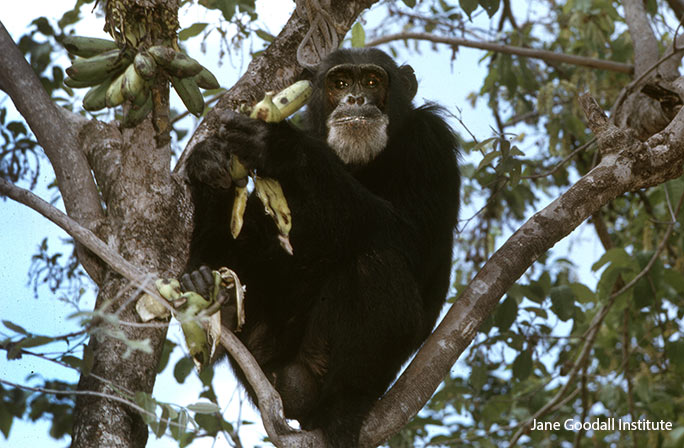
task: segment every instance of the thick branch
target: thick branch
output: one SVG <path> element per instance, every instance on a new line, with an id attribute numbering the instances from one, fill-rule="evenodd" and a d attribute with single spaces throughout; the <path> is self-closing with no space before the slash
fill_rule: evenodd
<path id="1" fill-rule="evenodd" d="M 418 412 L 450 370 L 454 363 L 471 342 L 481 324 L 492 312 L 505 292 L 513 285 L 534 261 L 604 205 L 623 193 L 658 184 L 681 175 L 684 158 L 684 113 L 680 112 L 668 127 L 645 143 L 641 143 L 626 132 L 606 123 L 605 118 L 593 108 L 592 102 L 584 101 L 588 106 L 587 115 L 592 121 L 590 127 L 601 133 L 597 136 L 606 154 L 599 165 L 582 178 L 565 193 L 531 218 L 496 252 L 466 288 L 395 385 L 376 406 L 364 425 L 362 432 L 363 446 L 374 446 L 392 434 Z"/>
<path id="2" fill-rule="evenodd" d="M 615 62 L 559 53 L 543 50 L 536 50 L 522 47 L 518 47 L 489 42 L 481 42 L 458 38 L 437 36 L 427 33 L 407 32 L 405 33 L 391 34 L 374 40 L 367 43 L 366 46 L 375 46 L 393 41 L 410 39 L 417 40 L 424 40 L 436 43 L 441 43 L 453 46 L 461 46 L 508 54 L 512 54 L 520 56 L 544 60 L 544 61 L 565 63 L 599 69 L 631 74 L 634 68 L 632 65 Z"/>
<path id="3" fill-rule="evenodd" d="M 659 52 L 658 47 L 658 43 L 648 20 L 644 6 L 643 1 L 639 0 L 625 0 L 623 4 L 625 12 L 625 19 L 627 23 L 630 35 L 632 39 L 634 48 L 634 58 L 635 76 L 639 76 L 651 67 L 658 59 Z"/>
<path id="4" fill-rule="evenodd" d="M 95 230 L 104 217 L 100 203 L 100 199 L 85 156 L 80 150 L 74 132 L 42 86 L 40 81 L 27 62 L 1 22 L 0 23 L 0 84 L 9 95 L 19 112 L 27 122 L 49 159 L 54 170 L 59 188 L 68 214 L 89 230 Z M 88 257 L 85 252 L 79 250 L 79 259 L 86 270 L 96 282 L 101 278 L 102 270 L 95 259 Z"/>

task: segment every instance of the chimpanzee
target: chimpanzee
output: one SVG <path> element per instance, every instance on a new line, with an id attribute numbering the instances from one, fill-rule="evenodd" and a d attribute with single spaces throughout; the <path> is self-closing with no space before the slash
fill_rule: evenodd
<path id="1" fill-rule="evenodd" d="M 246 323 L 238 334 L 282 396 L 287 417 L 299 420 L 303 429 L 322 429 L 330 446 L 349 448 L 357 445 L 361 423 L 377 399 L 382 396 L 403 364 L 431 332 L 448 292 L 453 236 L 459 208 L 459 178 L 456 137 L 435 105 L 412 106 L 418 83 L 410 65 L 399 66 L 386 54 L 378 49 L 338 50 L 323 60 L 314 78 L 314 92 L 306 112 L 304 130 L 286 122 L 268 124 L 236 113 L 223 113 L 219 135 L 199 143 L 186 163 L 195 205 L 195 224 L 188 270 L 183 282 L 185 289 L 208 290 L 200 265 L 215 268 L 226 266 L 235 270 L 246 287 Z M 292 213 L 291 255 L 280 247 L 277 229 L 257 198 L 249 197 L 242 233 L 234 240 L 229 229 L 234 193 L 227 165 L 231 154 L 237 155 L 249 169 L 280 182 Z M 223 323 L 234 322 L 234 316 L 224 316 Z"/>

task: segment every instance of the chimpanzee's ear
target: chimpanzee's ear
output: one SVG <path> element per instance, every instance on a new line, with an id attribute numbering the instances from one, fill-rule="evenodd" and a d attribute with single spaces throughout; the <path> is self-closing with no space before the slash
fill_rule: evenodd
<path id="1" fill-rule="evenodd" d="M 399 71 L 402 76 L 406 89 L 409 99 L 413 99 L 416 95 L 418 86 L 417 81 L 414 70 L 411 66 L 406 64 L 399 67 Z"/>

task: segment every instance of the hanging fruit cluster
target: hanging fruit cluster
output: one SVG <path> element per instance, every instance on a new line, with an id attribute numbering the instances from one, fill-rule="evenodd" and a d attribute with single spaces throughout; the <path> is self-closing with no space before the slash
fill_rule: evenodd
<path id="1" fill-rule="evenodd" d="M 68 76 L 64 81 L 67 86 L 74 88 L 90 87 L 83 100 L 83 106 L 86 110 L 93 111 L 121 105 L 126 100 L 131 101 L 131 106 L 127 111 L 122 123 L 128 128 L 137 125 L 149 114 L 153 106 L 151 90 L 152 81 L 160 75 L 171 81 L 174 88 L 189 111 L 195 115 L 200 116 L 204 109 L 204 99 L 200 89 L 218 89 L 220 85 L 212 73 L 195 60 L 183 53 L 166 46 L 157 45 L 146 49 L 132 50 L 127 44 L 122 50 L 115 41 L 91 37 L 69 36 L 63 39 L 63 45 L 76 59 L 66 71 Z"/>

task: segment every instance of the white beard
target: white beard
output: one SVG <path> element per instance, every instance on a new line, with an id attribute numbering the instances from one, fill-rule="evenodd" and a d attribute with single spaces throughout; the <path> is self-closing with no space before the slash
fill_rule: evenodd
<path id="1" fill-rule="evenodd" d="M 366 164 L 373 160 L 386 147 L 388 138 L 387 129 L 389 122 L 387 115 L 383 114 L 379 117 L 370 119 L 365 117 L 352 119 L 341 123 L 328 120 L 328 131 L 327 142 L 345 164 Z"/>

